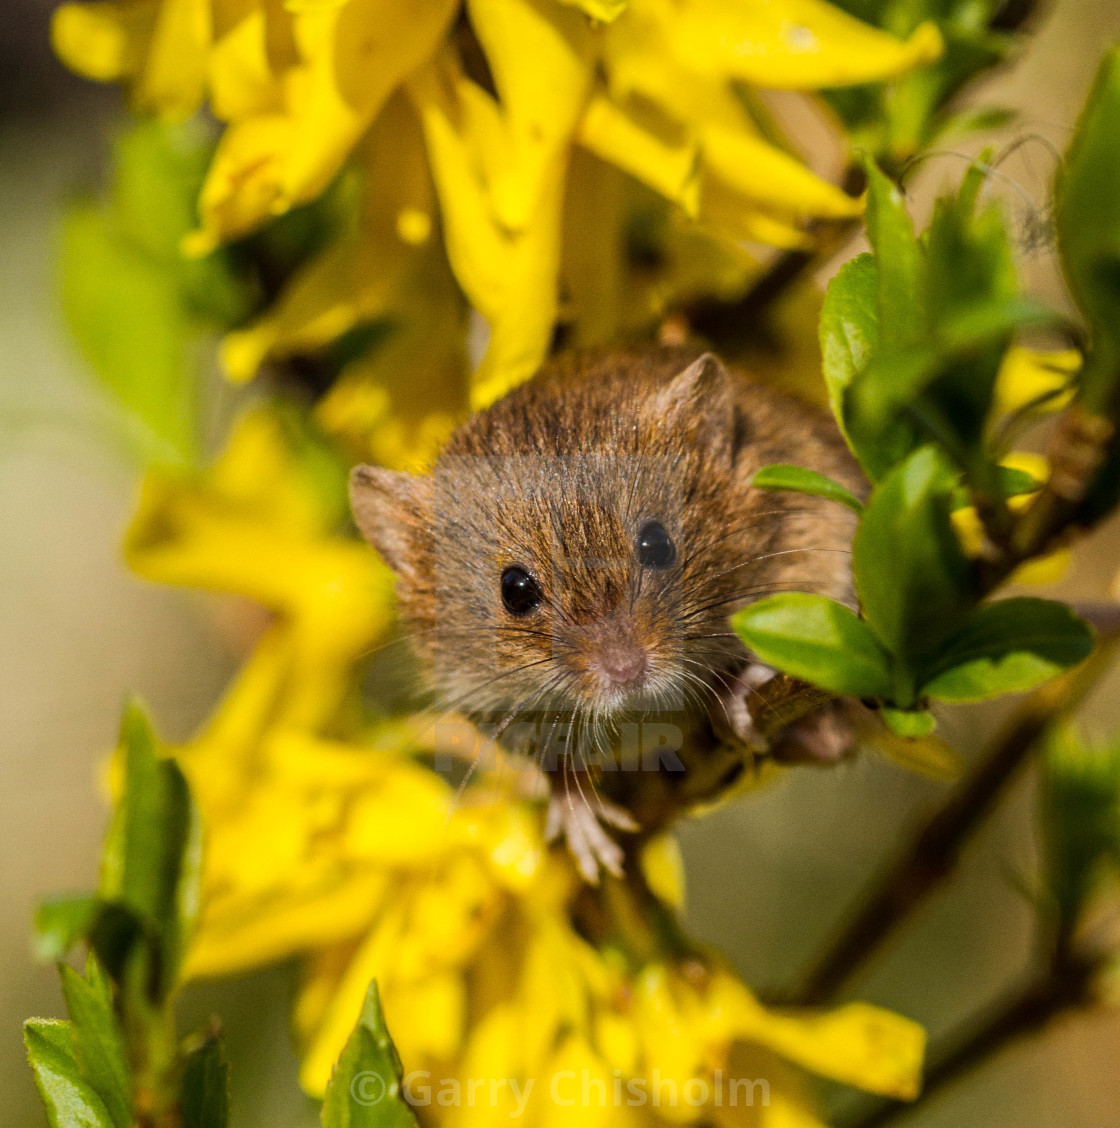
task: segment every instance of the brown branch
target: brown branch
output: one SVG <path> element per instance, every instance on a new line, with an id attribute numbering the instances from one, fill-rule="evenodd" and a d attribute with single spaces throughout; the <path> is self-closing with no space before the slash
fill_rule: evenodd
<path id="1" fill-rule="evenodd" d="M 1079 704 L 1107 668 L 1117 646 L 1117 637 L 1109 636 L 1081 666 L 1034 692 L 999 736 L 992 743 L 979 768 L 948 804 L 933 815 L 869 894 L 854 917 L 799 987 L 781 1001 L 793 1005 L 818 1005 L 828 1001 L 910 913 L 928 897 L 955 868 L 963 846 L 990 811 L 997 796 L 1047 731 L 1060 719 Z"/>
<path id="2" fill-rule="evenodd" d="M 1058 1017 L 1092 1001 L 1094 980 L 1099 969 L 1097 961 L 1070 958 L 1055 960 L 1049 972 L 1033 980 L 990 1009 L 987 1015 L 969 1024 L 963 1032 L 949 1038 L 945 1049 L 933 1055 L 933 1061 L 926 1074 L 919 1102 L 909 1103 L 887 1100 L 842 1122 L 843 1128 L 882 1128 L 902 1118 L 946 1087 L 1018 1041 L 1043 1030 Z"/>

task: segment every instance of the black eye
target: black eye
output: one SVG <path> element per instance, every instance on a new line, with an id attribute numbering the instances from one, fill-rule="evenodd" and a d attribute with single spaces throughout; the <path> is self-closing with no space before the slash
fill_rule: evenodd
<path id="1" fill-rule="evenodd" d="M 640 563 L 645 566 L 660 568 L 668 567 L 674 561 L 676 553 L 674 543 L 663 525 L 656 521 L 650 521 L 639 532 L 636 542 L 637 554 Z"/>
<path id="2" fill-rule="evenodd" d="M 542 599 L 542 594 L 536 580 L 523 568 L 513 565 L 504 571 L 501 578 L 501 595 L 504 606 L 514 616 L 523 616 L 538 606 Z"/>

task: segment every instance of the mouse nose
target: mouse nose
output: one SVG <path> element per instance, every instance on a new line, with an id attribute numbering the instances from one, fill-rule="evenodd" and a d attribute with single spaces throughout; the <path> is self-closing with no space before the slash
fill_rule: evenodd
<path id="1" fill-rule="evenodd" d="M 605 647 L 599 654 L 593 663 L 604 682 L 611 686 L 623 686 L 636 681 L 645 673 L 648 667 L 648 660 L 644 650 L 635 646 L 618 645 Z"/>

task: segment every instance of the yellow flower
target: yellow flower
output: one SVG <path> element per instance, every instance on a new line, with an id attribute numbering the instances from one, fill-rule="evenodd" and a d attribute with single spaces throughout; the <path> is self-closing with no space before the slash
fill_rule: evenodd
<path id="1" fill-rule="evenodd" d="M 423 123 L 423 153 L 439 197 L 438 223 L 430 202 L 395 201 L 396 235 L 416 256 L 388 247 L 386 231 L 350 232 L 300 275 L 262 323 L 230 341 L 224 353 L 232 376 L 247 379 L 265 358 L 299 346 L 318 348 L 363 318 L 388 316 L 410 258 L 431 259 L 422 244 L 442 236 L 455 279 L 471 304 L 489 323 L 489 342 L 470 388 L 471 406 L 484 406 L 536 370 L 565 312 L 595 318 L 580 301 L 564 311 L 559 283 L 565 250 L 589 178 L 571 175 L 576 147 L 623 171 L 727 243 L 745 240 L 789 248 L 807 245 L 806 219 L 852 217 L 862 206 L 761 134 L 736 91 L 738 83 L 799 90 L 888 79 L 934 58 L 941 49 L 937 30 L 924 24 L 904 43 L 819 0 L 569 0 L 468 0 L 464 10 L 480 51 L 465 46 L 455 0 L 416 5 L 390 0 L 124 0 L 62 6 L 55 17 L 55 43 L 65 61 L 90 77 L 128 81 L 138 105 L 172 114 L 190 113 L 206 90 L 214 113 L 227 124 L 200 197 L 201 225 L 185 246 L 198 255 L 318 196 L 344 167 L 365 168 L 372 214 L 387 206 L 386 185 L 403 166 L 405 186 L 418 185 L 416 151 L 406 129 L 368 164 L 370 131 L 383 113 L 400 118 L 391 96 L 405 88 Z M 303 318 L 300 311 L 317 288 L 324 290 L 318 318 Z M 611 248 L 620 269 L 624 246 Z"/>
<path id="2" fill-rule="evenodd" d="M 190 976 L 224 974 L 295 954 L 307 957 L 295 1024 L 304 1052 L 301 1078 L 309 1092 L 320 1094 L 360 1009 L 368 982 L 376 977 L 393 1038 L 408 1068 L 463 1087 L 473 1078 L 508 1078 L 534 1093 L 525 1111 L 528 1123 L 584 1122 L 583 1099 L 567 1104 L 588 1076 L 606 1082 L 603 1123 L 613 1123 L 615 1085 L 646 1096 L 644 1119 L 696 1122 L 712 1104 L 736 1047 L 753 1048 L 828 1078 L 906 1099 L 917 1091 L 924 1035 L 914 1023 L 861 1003 L 808 1014 L 768 1012 L 718 959 L 691 946 L 665 945 L 649 917 L 670 912 L 637 877 L 593 893 L 582 886 L 567 855 L 543 849 L 540 810 L 486 777 L 458 802 L 452 788 L 415 758 L 425 747 L 416 728 L 388 725 L 358 744 L 327 741 L 289 730 L 268 730 L 231 782 L 229 762 L 239 754 L 209 732 L 178 753 L 199 801 L 206 829 L 203 912 L 186 968 Z M 501 1121 L 518 1098 L 508 1087 L 495 1106 L 447 1109 L 447 1124 Z M 677 871 L 664 842 L 653 847 L 645 871 Z M 646 920 L 649 933 L 620 932 L 619 921 Z M 587 935 L 608 920 L 598 947 Z M 660 882 L 671 891 L 678 880 L 661 872 Z M 641 898 L 637 917 L 626 901 Z"/>
<path id="3" fill-rule="evenodd" d="M 1071 555 L 1069 549 L 1059 549 L 1044 556 L 1020 565 L 1010 576 L 1012 582 L 1029 585 L 1038 585 L 1056 582 L 1064 575 L 1070 563 Z M 952 515 L 953 525 L 967 555 L 976 558 L 982 554 L 984 542 L 984 528 L 974 507 L 966 507 L 955 511 Z M 1002 464 L 1009 469 L 1019 470 L 1029 474 L 1041 483 L 1049 474 L 1049 464 L 1044 456 L 1018 450 L 1005 457 Z M 1012 497 L 1008 503 L 1012 510 L 1019 511 L 1028 506 L 1036 494 L 1028 493 Z M 1036 396 L 1029 394 L 1022 402 L 1033 400 Z"/>
<path id="4" fill-rule="evenodd" d="M 234 593 L 256 600 L 277 614 L 273 662 L 283 667 L 286 686 L 280 711 L 289 722 L 310 726 L 327 722 L 349 691 L 353 662 L 369 649 L 391 620 L 391 579 L 387 569 L 365 547 L 333 531 L 345 512 L 345 491 L 336 464 L 308 440 L 297 442 L 277 415 L 262 407 L 244 416 L 233 431 L 226 450 L 205 476 L 185 479 L 154 471 L 143 481 L 137 510 L 125 538 L 125 560 L 143 577 L 160 582 Z"/>
<path id="5" fill-rule="evenodd" d="M 1017 346 L 1009 348 L 1000 367 L 995 388 L 993 410 L 996 415 L 1005 415 L 1029 405 L 1036 405 L 1048 412 L 1060 410 L 1068 404 L 1073 394 L 1073 378 L 1080 369 L 1082 358 L 1078 350 L 1039 351 Z"/>

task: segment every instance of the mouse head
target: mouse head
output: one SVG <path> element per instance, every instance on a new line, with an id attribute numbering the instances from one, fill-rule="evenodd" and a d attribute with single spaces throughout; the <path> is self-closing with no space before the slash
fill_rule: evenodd
<path id="1" fill-rule="evenodd" d="M 726 626 L 726 615 L 744 589 L 741 539 L 727 510 L 735 453 L 736 415 L 730 374 L 709 353 L 694 361 L 669 353 L 670 372 L 650 372 L 648 363 L 597 362 L 577 374 L 525 384 L 457 430 L 428 475 L 416 476 L 360 465 L 352 475 L 352 503 L 357 525 L 397 575 L 400 607 L 440 703 L 480 718 L 519 709 L 567 709 L 603 720 L 632 709 L 680 711 L 709 689 L 711 670 L 725 669 L 741 648 Z M 751 548 L 766 550 L 757 530 Z"/>

